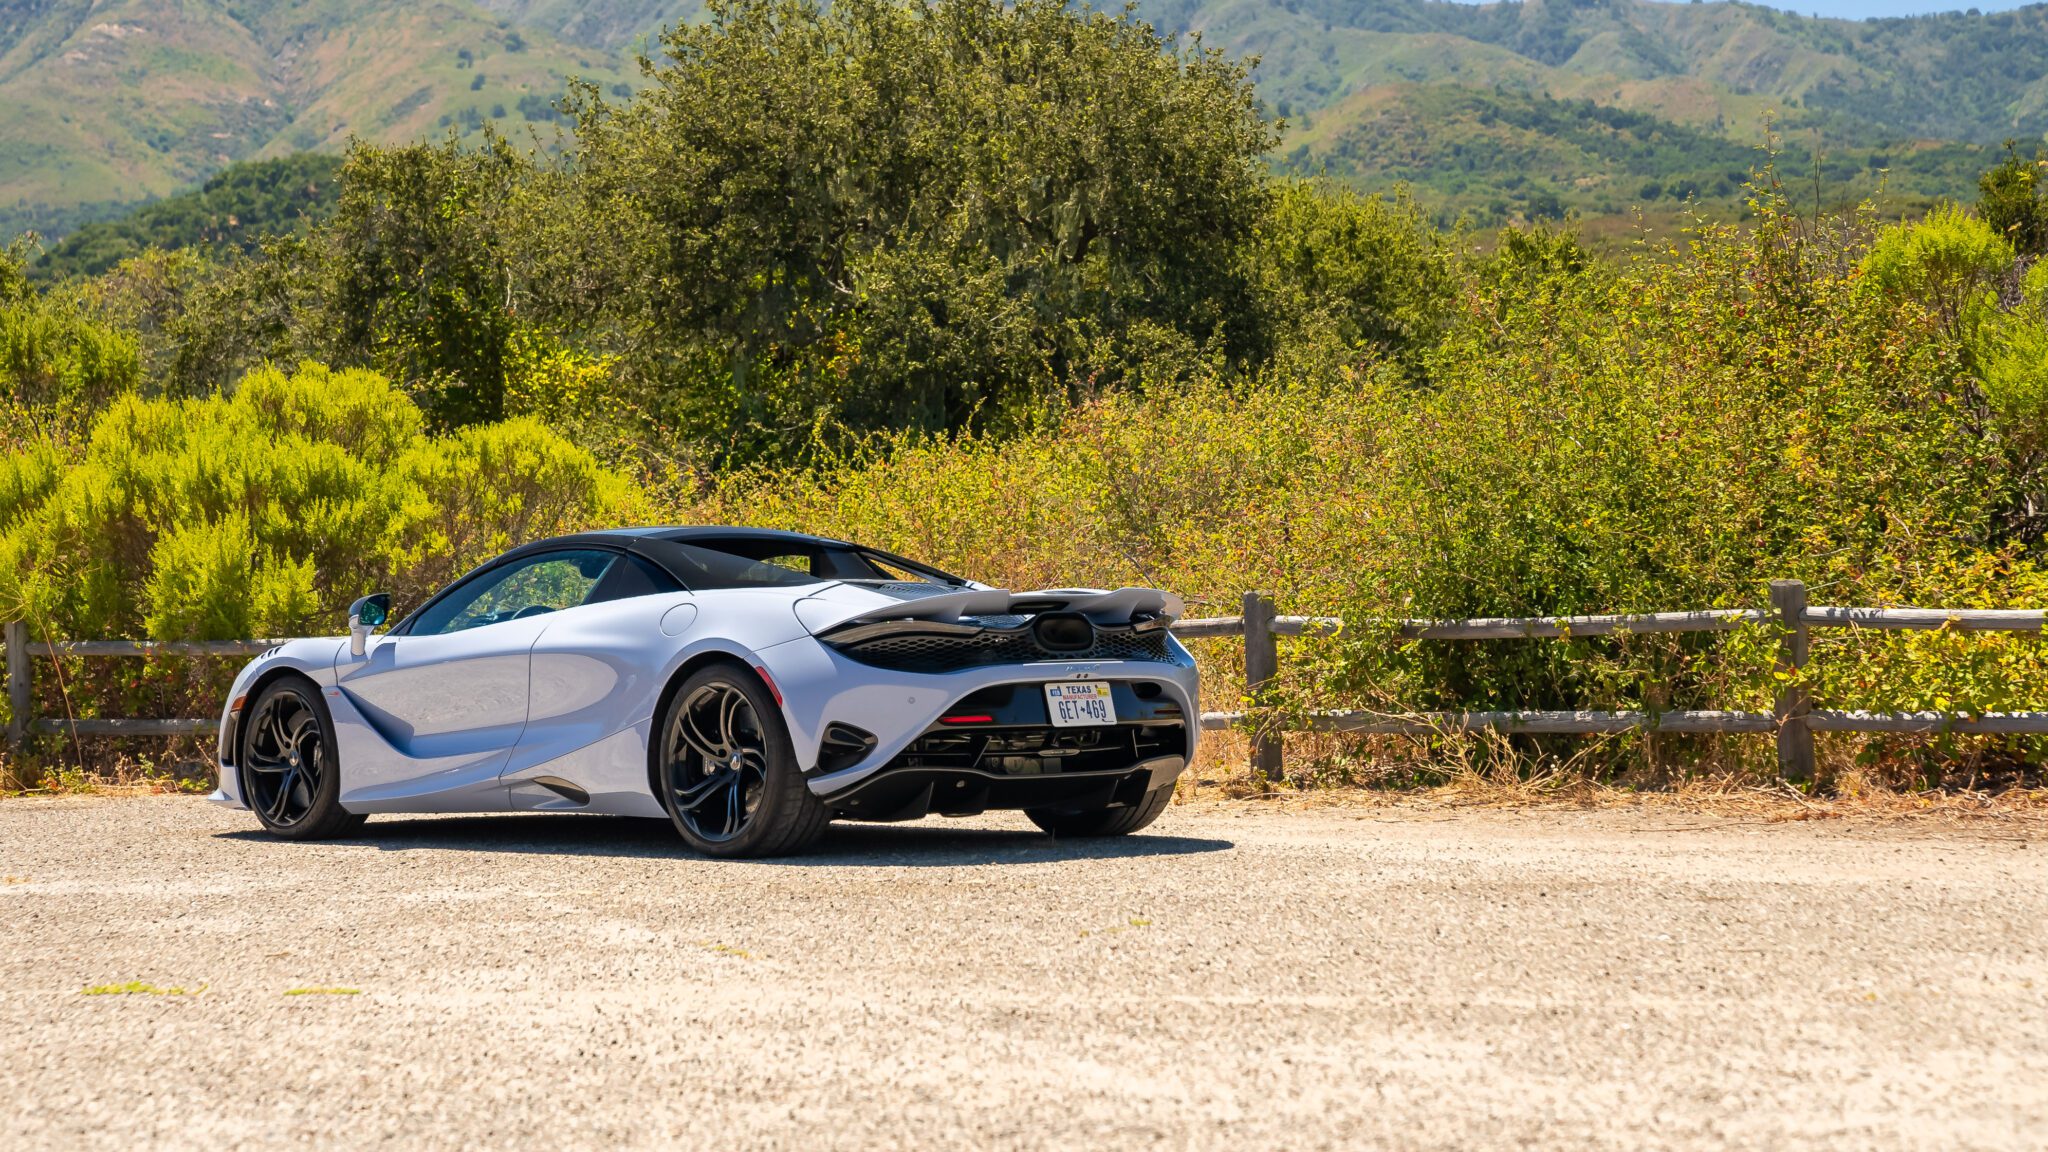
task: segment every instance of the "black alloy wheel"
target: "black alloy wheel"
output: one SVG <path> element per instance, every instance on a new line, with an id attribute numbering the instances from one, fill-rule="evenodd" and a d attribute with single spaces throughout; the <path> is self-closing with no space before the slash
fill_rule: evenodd
<path id="1" fill-rule="evenodd" d="M 334 750 L 333 725 L 314 685 L 294 679 L 273 682 L 258 695 L 245 720 L 240 761 L 244 801 L 269 832 L 292 839 L 313 839 L 335 836 L 362 824 L 363 817 L 346 812 L 339 804 L 339 772 Z"/>
<path id="2" fill-rule="evenodd" d="M 664 802 L 680 834 L 694 848 L 711 856 L 732 857 L 779 855 L 802 850 L 819 836 L 830 815 L 809 791 L 797 766 L 785 724 L 763 681 L 752 670 L 720 663 L 698 671 L 676 691 L 665 716 L 659 764 Z"/>
<path id="3" fill-rule="evenodd" d="M 709 843 L 723 843 L 742 835 L 759 809 L 767 787 L 767 749 L 759 718 L 744 692 L 732 684 L 714 681 L 694 688 L 674 716 L 670 745 L 670 786 L 676 815 L 696 836 Z"/>

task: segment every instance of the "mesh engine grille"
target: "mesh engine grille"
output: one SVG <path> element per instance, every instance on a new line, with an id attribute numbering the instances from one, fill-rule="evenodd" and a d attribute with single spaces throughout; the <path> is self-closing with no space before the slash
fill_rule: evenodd
<path id="1" fill-rule="evenodd" d="M 1114 660 L 1172 662 L 1164 631 L 1141 633 L 1097 630 L 1094 644 L 1087 650 L 1056 652 L 1041 647 L 1028 631 L 986 632 L 971 636 L 907 635 L 882 637 L 839 647 L 843 654 L 863 663 L 899 671 L 944 672 L 980 666 L 1051 661 Z"/>

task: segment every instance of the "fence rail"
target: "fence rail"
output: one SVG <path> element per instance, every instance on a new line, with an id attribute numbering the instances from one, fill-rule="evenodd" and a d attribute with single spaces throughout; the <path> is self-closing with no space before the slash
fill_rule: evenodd
<path id="1" fill-rule="evenodd" d="M 1252 771 L 1276 781 L 1281 775 L 1284 730 L 1416 736 L 1460 732 L 1584 735 L 1635 731 L 1700 734 L 1776 734 L 1781 772 L 1790 779 L 1809 779 L 1813 772 L 1813 732 L 1936 734 L 2048 734 L 2048 712 L 1969 714 L 1946 712 L 1881 713 L 1814 709 L 1798 677 L 1789 677 L 1769 712 L 1711 711 L 1479 711 L 1388 714 L 1359 710 L 1314 712 L 1261 724 L 1279 668 L 1279 637 L 1334 636 L 1344 627 L 1341 618 L 1278 615 L 1270 596 L 1250 591 L 1238 616 L 1178 620 L 1171 630 L 1180 639 L 1244 638 L 1246 693 L 1253 710 L 1204 712 L 1199 725 L 1206 730 L 1250 728 Z M 1728 632 L 1753 624 L 1776 624 L 1781 631 L 1778 670 L 1796 673 L 1810 660 L 1810 633 L 1813 628 L 2048 633 L 2048 610 L 1990 610 L 1808 606 L 1802 582 L 1773 581 L 1770 609 L 1708 610 L 1622 615 L 1391 621 L 1391 633 L 1404 640 L 1476 641 L 1670 633 Z M 144 737 L 208 734 L 216 727 L 213 718 L 51 719 L 33 717 L 31 658 L 184 656 L 225 657 L 256 655 L 279 641 L 179 642 L 104 640 L 30 642 L 24 622 L 9 622 L 0 633 L 6 652 L 10 747 L 19 748 L 27 732 Z"/>
<path id="2" fill-rule="evenodd" d="M 1977 715 L 1948 712 L 1880 713 L 1815 709 L 1798 677 L 1790 677 L 1769 712 L 1713 711 L 1481 711 L 1387 714 L 1368 711 L 1317 711 L 1251 729 L 1253 769 L 1277 780 L 1284 730 L 1413 736 L 1463 732 L 1587 735 L 1635 731 L 1696 734 L 1775 734 L 1781 774 L 1796 781 L 1813 777 L 1813 732 L 1933 734 L 2048 734 L 2048 713 L 1996 713 Z M 1781 632 L 1777 670 L 1789 673 L 1805 668 L 1810 659 L 1810 635 L 1813 628 L 2043 633 L 2048 630 L 2048 611 L 1809 606 L 1803 582 L 1772 581 L 1770 609 L 1731 609 L 1621 615 L 1392 621 L 1391 632 L 1405 640 L 1470 641 L 1583 637 L 1595 635 L 1725 632 L 1756 624 L 1778 624 Z M 1257 720 L 1279 662 L 1275 635 L 1334 634 L 1341 622 L 1328 618 L 1273 616 L 1270 600 L 1248 593 L 1243 616 L 1178 622 L 1174 632 L 1187 638 L 1244 635 L 1246 644 L 1247 692 L 1254 711 L 1204 712 L 1200 726 L 1209 730 L 1241 728 Z M 1253 626 L 1263 614 L 1269 624 L 1263 631 Z"/>

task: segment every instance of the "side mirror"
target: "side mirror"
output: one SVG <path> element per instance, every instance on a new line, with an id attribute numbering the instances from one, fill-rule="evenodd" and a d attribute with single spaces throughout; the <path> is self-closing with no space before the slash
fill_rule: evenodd
<path id="1" fill-rule="evenodd" d="M 379 593 L 361 597 L 351 605 L 349 612 L 350 647 L 351 655 L 360 659 L 366 654 L 367 641 L 374 630 L 386 622 L 390 607 L 389 594 Z"/>

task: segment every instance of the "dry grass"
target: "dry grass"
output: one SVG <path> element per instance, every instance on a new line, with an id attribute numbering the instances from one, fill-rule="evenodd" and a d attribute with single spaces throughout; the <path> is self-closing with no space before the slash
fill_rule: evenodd
<path id="1" fill-rule="evenodd" d="M 1831 771 L 1832 788 L 1812 793 L 1771 777 L 1760 766 L 1721 756 L 1709 770 L 1666 776 L 1650 768 L 1622 780 L 1603 781 L 1586 770 L 1601 757 L 1607 738 L 1580 739 L 1568 754 L 1537 756 L 1497 735 L 1425 742 L 1405 739 L 1364 742 L 1329 736 L 1289 736 L 1288 783 L 1275 788 L 1249 774 L 1247 740 L 1234 732 L 1208 735 L 1195 765 L 1184 777 L 1176 797 L 1180 803 L 1251 804 L 1274 808 L 1381 807 L 1415 810 L 1468 808 L 1569 809 L 1641 808 L 1770 823 L 1843 818 L 1891 820 L 2007 820 L 2048 827 L 2048 789 L 2037 782 L 1984 787 L 1985 774 L 1950 773 L 1955 785 L 1936 789 L 1900 786 L 1898 774 L 1857 768 L 1851 745 L 1835 745 L 1822 764 Z"/>
<path id="2" fill-rule="evenodd" d="M 1852 744 L 1835 744 L 1822 759 L 1833 787 L 1809 792 L 1770 777 L 1767 764 L 1733 755 L 1740 750 L 1769 756 L 1769 742 L 1752 739 L 1708 760 L 1706 769 L 1666 775 L 1652 766 L 1617 780 L 1599 780 L 1591 769 L 1608 751 L 1606 737 L 1561 743 L 1562 753 L 1538 755 L 1497 735 L 1426 741 L 1403 738 L 1362 739 L 1297 733 L 1288 737 L 1287 783 L 1276 788 L 1249 774 L 1247 739 L 1236 732 L 1207 733 L 1195 764 L 1179 784 L 1177 803 L 1254 804 L 1269 808 L 1380 807 L 1416 810 L 1475 808 L 1563 809 L 1640 808 L 1769 822 L 1851 818 L 1891 820 L 2015 820 L 2048 824 L 2048 786 L 1961 769 L 1948 773 L 1949 787 L 1931 788 L 1904 786 L 1898 773 L 1857 767 Z M 219 767 L 209 758 L 188 751 L 185 756 L 154 759 L 110 753 L 81 768 L 63 766 L 21 783 L 0 756 L 0 795 L 17 797 L 186 795 L 212 791 Z"/>
<path id="3" fill-rule="evenodd" d="M 26 762 L 0 754 L 0 796 L 104 794 L 125 795 L 160 794 L 189 794 L 211 792 L 218 777 L 218 765 L 210 755 L 197 750 L 196 742 L 179 739 L 166 754 L 151 756 L 128 751 L 94 748 L 90 741 L 82 747 L 83 761 L 69 754 L 53 762 Z"/>

